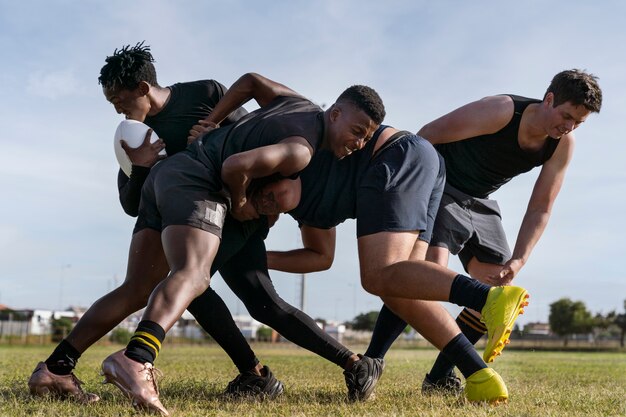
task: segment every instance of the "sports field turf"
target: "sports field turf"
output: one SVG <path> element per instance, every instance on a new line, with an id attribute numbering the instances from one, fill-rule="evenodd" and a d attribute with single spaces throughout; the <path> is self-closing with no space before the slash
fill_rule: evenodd
<path id="1" fill-rule="evenodd" d="M 285 394 L 273 402 L 226 401 L 219 396 L 230 380 L 236 376 L 236 370 L 224 353 L 214 346 L 166 346 L 156 364 L 165 374 L 160 384 L 162 403 L 176 416 L 400 416 L 626 416 L 626 353 L 583 353 L 506 351 L 493 365 L 507 383 L 510 393 L 509 405 L 495 407 L 471 405 L 452 397 L 423 396 L 420 392 L 421 382 L 436 355 L 435 349 L 392 349 L 388 356 L 385 372 L 376 390 L 376 398 L 365 403 L 352 404 L 346 401 L 346 390 L 341 369 L 309 352 L 283 344 L 279 347 L 264 345 L 253 346 L 258 355 L 286 385 Z M 120 348 L 113 346 L 97 346 L 88 351 L 79 362 L 77 374 L 83 381 L 86 389 L 101 396 L 101 402 L 90 406 L 82 406 L 70 401 L 32 399 L 25 384 L 37 362 L 46 358 L 53 346 L 0 346 L 0 416 L 114 416 L 141 415 L 130 408 L 130 402 L 113 386 L 100 384 L 99 367 L 101 360 L 109 353 Z"/>

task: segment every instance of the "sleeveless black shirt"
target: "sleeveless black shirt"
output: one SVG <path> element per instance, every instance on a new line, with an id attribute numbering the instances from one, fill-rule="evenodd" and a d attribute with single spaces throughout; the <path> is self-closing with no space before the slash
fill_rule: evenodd
<path id="1" fill-rule="evenodd" d="M 551 157 L 559 143 L 558 139 L 548 138 L 542 148 L 537 151 L 526 151 L 521 148 L 518 141 L 519 127 L 523 112 L 531 103 L 540 103 L 541 100 L 512 95 L 508 95 L 514 100 L 514 113 L 512 118 L 506 126 L 496 133 L 478 136 L 450 143 L 439 144 L 435 147 L 445 160 L 447 180 L 449 184 L 469 195 L 480 198 L 486 198 L 514 177 L 544 163 Z"/>

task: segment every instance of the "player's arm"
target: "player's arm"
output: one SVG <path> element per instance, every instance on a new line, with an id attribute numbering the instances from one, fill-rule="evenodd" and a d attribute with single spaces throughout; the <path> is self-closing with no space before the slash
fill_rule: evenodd
<path id="1" fill-rule="evenodd" d="M 123 139 L 121 142 L 122 147 L 128 156 L 132 164 L 132 168 L 130 178 L 120 169 L 118 176 L 118 189 L 120 202 L 125 213 L 133 217 L 137 217 L 142 187 L 150 171 L 150 168 L 159 160 L 165 158 L 158 153 L 166 147 L 163 140 L 159 139 L 153 143 L 149 143 L 152 133 L 152 129 L 148 129 L 141 145 L 136 148 L 131 148 Z"/>
<path id="2" fill-rule="evenodd" d="M 513 100 L 508 96 L 490 96 L 465 105 L 425 125 L 418 131 L 418 135 L 422 136 L 433 144 L 452 142 L 461 140 L 481 135 L 495 133 L 507 125 L 513 116 L 514 108 Z"/>
<path id="3" fill-rule="evenodd" d="M 133 166 L 132 169 L 131 177 L 128 177 L 120 168 L 118 175 L 118 184 L 119 200 L 125 213 L 133 217 L 137 217 L 138 213 L 142 187 L 149 173 L 150 168 L 137 166 Z"/>
<path id="4" fill-rule="evenodd" d="M 573 133 L 561 137 L 560 142 L 551 158 L 544 164 L 535 184 L 527 209 L 520 227 L 511 260 L 506 264 L 500 273 L 500 278 L 503 284 L 509 283 L 524 265 L 528 259 L 533 249 L 543 233 L 548 223 L 554 203 L 561 188 L 568 165 L 571 160 L 574 148 L 574 138 Z"/>
<path id="5" fill-rule="evenodd" d="M 223 181 L 231 194 L 232 204 L 232 213 L 235 218 L 241 221 L 258 217 L 258 215 L 246 198 L 247 189 L 253 179 L 266 177 L 276 173 L 288 177 L 299 172 L 307 166 L 313 154 L 313 149 L 304 137 L 294 136 L 285 139 L 276 144 L 261 147 L 232 155 L 225 160 L 222 166 L 221 175 Z"/>
<path id="6" fill-rule="evenodd" d="M 214 85 L 211 87 L 207 86 L 207 94 L 210 98 L 211 103 L 211 108 L 215 108 L 217 104 L 224 96 L 228 90 L 224 85 L 214 80 L 209 81 Z M 239 107 L 225 117 L 220 124 L 220 125 L 224 126 L 229 125 L 234 123 L 244 116 L 248 113 L 243 107 Z"/>
<path id="7" fill-rule="evenodd" d="M 217 127 L 225 118 L 238 108 L 252 99 L 254 99 L 262 108 L 279 96 L 300 96 L 299 94 L 287 87 L 281 84 L 255 73 L 246 73 L 233 84 L 219 101 L 211 113 L 197 125 L 193 126 L 189 133 L 189 140 L 193 140 L 209 129 Z"/>
<path id="8" fill-rule="evenodd" d="M 287 251 L 268 251 L 267 256 L 268 268 L 270 269 L 293 273 L 308 273 L 326 270 L 330 268 L 334 260 L 335 247 L 336 241 L 336 233 L 335 228 L 329 229 L 321 229 L 308 226 L 302 226 L 301 229 L 303 248 Z"/>

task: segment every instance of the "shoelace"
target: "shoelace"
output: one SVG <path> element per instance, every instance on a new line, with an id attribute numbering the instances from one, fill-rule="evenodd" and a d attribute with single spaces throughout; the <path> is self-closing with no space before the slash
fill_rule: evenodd
<path id="1" fill-rule="evenodd" d="M 83 380 L 82 382 L 73 372 L 69 374 L 72 382 L 82 394 L 84 394 L 84 390 L 83 392 L 81 385 L 83 384 Z"/>
<path id="2" fill-rule="evenodd" d="M 163 372 L 153 366 L 147 366 L 150 364 L 144 364 L 144 368 L 143 368 L 137 372 L 141 373 L 147 370 L 147 380 L 152 382 L 153 388 L 154 388 L 157 395 L 160 395 L 157 383 L 157 377 L 162 379 L 163 375 Z"/>
<path id="3" fill-rule="evenodd" d="M 71 379 L 76 386 L 80 388 L 80 385 L 83 384 L 83 380 L 82 382 L 73 372 L 69 374 L 71 377 Z"/>

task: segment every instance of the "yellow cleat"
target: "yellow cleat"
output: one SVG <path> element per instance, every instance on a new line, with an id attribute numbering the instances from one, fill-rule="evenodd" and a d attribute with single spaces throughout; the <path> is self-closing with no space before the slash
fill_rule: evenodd
<path id="1" fill-rule="evenodd" d="M 464 390 L 467 400 L 474 402 L 487 402 L 495 405 L 508 402 L 508 391 L 506 386 L 499 374 L 490 368 L 484 368 L 474 373 L 467 378 Z"/>
<path id="2" fill-rule="evenodd" d="M 487 328 L 487 337 L 488 337 L 483 356 L 484 361 L 488 363 L 493 362 L 496 356 L 500 355 L 502 350 L 508 342 L 515 321 L 519 314 L 523 314 L 523 308 L 528 305 L 527 299 L 529 296 L 526 290 L 520 287 L 510 286 L 503 286 L 499 287 L 492 287 L 489 292 L 486 303 L 481 312 L 482 316 L 481 320 Z"/>

